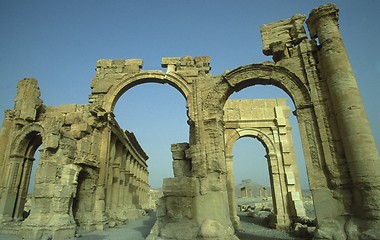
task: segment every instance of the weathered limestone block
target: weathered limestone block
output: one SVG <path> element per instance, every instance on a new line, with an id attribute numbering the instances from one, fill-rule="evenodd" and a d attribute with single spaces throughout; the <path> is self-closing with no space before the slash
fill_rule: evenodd
<path id="1" fill-rule="evenodd" d="M 141 59 L 127 59 L 129 60 L 125 60 L 125 65 L 123 69 L 123 72 L 130 73 L 135 73 L 139 72 L 143 65 L 143 60 Z"/>
<path id="2" fill-rule="evenodd" d="M 86 123 L 75 123 L 77 124 L 72 124 L 71 127 L 72 136 L 76 139 L 80 139 L 84 137 L 86 135 L 91 133 L 92 131 L 92 130 L 91 126 Z"/>
<path id="3" fill-rule="evenodd" d="M 15 117 L 27 120 L 32 121 L 36 120 L 37 115 L 37 111 L 42 105 L 42 100 L 38 97 L 40 97 L 40 90 L 37 84 L 37 80 L 30 78 L 25 78 L 19 82 L 18 87 L 17 94 L 15 100 Z"/>
<path id="4" fill-rule="evenodd" d="M 170 65 L 176 65 L 180 63 L 181 59 L 182 58 L 176 57 L 165 57 L 161 59 L 161 66 L 164 68 L 168 67 Z"/>
<path id="5" fill-rule="evenodd" d="M 173 172 L 175 177 L 187 176 L 191 176 L 192 175 L 191 166 L 191 159 L 187 158 L 186 156 L 189 148 L 189 144 L 187 143 L 179 143 L 177 144 L 173 144 L 171 145 L 171 149 L 173 161 Z"/>
<path id="6" fill-rule="evenodd" d="M 196 239 L 197 237 L 197 232 L 198 228 L 197 224 L 193 221 L 189 221 L 181 222 L 183 221 L 179 222 L 169 222 L 162 226 L 158 225 L 160 227 L 158 233 L 159 238 L 153 238 L 148 236 L 147 240 L 152 239 L 178 239 L 189 240 Z"/>
<path id="7" fill-rule="evenodd" d="M 189 197 L 193 197 L 197 194 L 198 190 L 197 178 L 187 177 L 176 177 L 174 178 L 167 178 L 163 179 L 163 190 L 164 196 Z"/>
<path id="8" fill-rule="evenodd" d="M 201 194 L 205 194 L 209 192 L 214 192 L 222 191 L 224 190 L 227 183 L 225 182 L 227 182 L 226 178 L 224 174 L 216 173 L 210 173 L 209 172 L 208 177 L 202 178 L 199 179 L 200 185 L 200 192 Z"/>
<path id="9" fill-rule="evenodd" d="M 51 133 L 53 134 L 49 134 L 44 140 L 44 148 L 47 150 L 54 150 L 58 148 L 59 144 L 60 137 L 59 134 L 55 133 Z"/>
<path id="10" fill-rule="evenodd" d="M 194 58 L 190 56 L 186 56 L 181 58 L 176 57 L 168 58 L 162 58 L 161 63 L 162 68 L 167 68 L 167 73 L 174 72 L 184 77 L 191 77 L 204 76 L 208 74 L 211 68 L 210 65 L 210 58 L 207 56 L 200 56 Z"/>
<path id="11" fill-rule="evenodd" d="M 164 197 L 162 197 L 158 199 L 157 203 L 156 216 L 157 218 L 164 217 L 166 216 L 166 212 L 167 212 L 166 208 L 166 204 L 165 200 L 166 201 Z"/>
<path id="12" fill-rule="evenodd" d="M 229 239 L 231 239 L 231 236 L 234 236 L 234 232 L 233 228 L 224 226 L 218 221 L 211 219 L 204 219 L 202 223 L 199 230 L 198 237 L 205 238 Z M 236 236 L 235 239 L 239 239 Z"/>
<path id="13" fill-rule="evenodd" d="M 182 160 L 186 159 L 186 150 L 189 149 L 189 144 L 187 143 L 178 143 L 176 144 L 172 144 L 171 147 L 172 156 L 173 160 Z"/>
<path id="14" fill-rule="evenodd" d="M 97 61 L 97 66 L 96 70 L 98 75 L 106 73 L 135 73 L 139 72 L 142 67 L 143 63 L 144 62 L 140 59 L 117 60 L 116 60 L 103 59 Z"/>
<path id="15" fill-rule="evenodd" d="M 133 220 L 137 219 L 141 217 L 145 214 L 145 211 L 141 209 L 122 209 L 124 210 L 117 211 L 116 214 L 116 220 L 118 223 L 119 224 L 123 224 L 128 220 Z"/>
<path id="16" fill-rule="evenodd" d="M 169 58 L 162 58 L 161 63 L 162 68 L 167 68 L 167 73 L 174 72 L 176 71 L 176 67 L 180 62 L 180 58 L 178 57 L 173 57 Z"/>
<path id="17" fill-rule="evenodd" d="M 115 82 L 111 80 L 106 82 L 102 81 L 99 81 L 94 84 L 92 88 L 92 94 L 96 94 L 107 93 L 110 89 L 115 83 Z"/>
<path id="18" fill-rule="evenodd" d="M 171 196 L 167 196 L 165 205 L 166 207 L 166 217 L 171 219 L 172 222 L 173 220 L 174 219 L 181 219 L 185 218 L 189 219 L 193 219 L 193 197 L 185 197 Z"/>
<path id="19" fill-rule="evenodd" d="M 280 59 L 288 55 L 286 50 L 290 47 L 297 44 L 304 39 L 307 39 L 306 33 L 304 27 L 304 22 L 306 17 L 304 15 L 296 14 L 292 18 L 275 22 L 268 24 L 262 25 L 260 29 L 262 38 L 263 46 L 263 53 L 266 55 L 274 55 L 275 60 Z"/>

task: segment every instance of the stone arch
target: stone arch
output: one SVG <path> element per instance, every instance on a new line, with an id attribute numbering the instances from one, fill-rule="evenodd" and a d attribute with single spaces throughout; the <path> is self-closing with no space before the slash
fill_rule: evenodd
<path id="1" fill-rule="evenodd" d="M 35 124 L 30 124 L 24 127 L 21 132 L 18 133 L 12 142 L 11 154 L 9 155 L 12 156 L 17 155 L 18 153 L 27 151 L 29 146 L 34 146 L 39 144 L 38 143 L 38 138 L 42 138 L 39 141 L 40 141 L 39 145 L 41 145 L 44 134 L 44 130 L 42 126 L 37 123 L 33 123 Z M 37 142 L 34 142 L 35 139 Z M 37 147 L 35 150 L 39 147 L 37 146 Z"/>
<path id="2" fill-rule="evenodd" d="M 187 109 L 191 103 L 187 101 L 192 92 L 191 81 L 181 76 L 174 72 L 164 73 L 162 71 L 152 70 L 146 70 L 131 74 L 129 73 L 114 74 L 114 76 L 107 80 L 107 75 L 98 75 L 96 81 L 93 81 L 93 96 L 96 100 L 94 103 L 103 108 L 108 113 L 113 113 L 115 107 L 120 97 L 130 89 L 135 86 L 147 83 L 153 83 L 168 84 L 180 92 L 185 99 Z M 102 142 L 98 144 L 100 145 L 100 151 L 99 156 L 104 159 L 104 162 L 109 162 L 113 150 L 112 135 L 112 130 L 105 128 L 101 130 L 101 134 Z M 127 200 L 130 208 L 136 207 L 139 203 L 139 194 L 137 181 L 131 179 L 127 186 L 133 194 L 128 194 L 128 198 L 132 198 Z M 130 163 L 134 168 L 127 171 L 131 171 L 131 175 L 126 176 L 126 173 L 118 173 L 115 168 L 115 173 L 126 178 L 135 177 L 139 174 L 147 180 L 147 171 L 143 173 L 141 169 L 138 169 L 139 162 L 132 160 L 135 156 L 134 153 Z M 115 191 L 108 190 L 106 197 L 105 212 L 108 214 L 112 212 L 117 213 L 117 206 L 115 205 L 113 211 L 110 211 L 110 207 L 113 203 L 107 200 L 112 199 L 112 196 L 112 191 L 114 194 L 113 198 L 116 202 L 116 195 L 119 194 L 115 183 Z M 104 92 L 104 96 L 99 94 L 96 96 L 94 89 L 103 82 L 110 82 L 111 84 L 108 90 Z M 108 166 L 100 167 L 100 175 L 108 176 L 113 170 L 109 171 Z M 107 184 L 107 176 L 106 178 L 99 180 Z M 107 218 L 113 219 L 114 215 L 110 214 Z"/>
<path id="3" fill-rule="evenodd" d="M 285 91 L 291 98 L 295 106 L 297 111 L 302 116 L 297 116 L 299 123 L 304 124 L 306 120 L 310 126 L 300 126 L 301 138 L 304 146 L 313 145 L 309 148 L 304 150 L 304 152 L 310 152 L 319 148 L 317 139 L 319 134 L 318 129 L 315 128 L 316 124 L 315 114 L 311 102 L 311 97 L 307 86 L 303 83 L 301 79 L 287 69 L 282 67 L 274 66 L 273 64 L 266 63 L 262 64 L 255 64 L 243 66 L 235 69 L 221 76 L 220 81 L 214 85 L 213 89 L 210 91 L 204 104 L 205 120 L 213 120 L 222 121 L 224 106 L 229 96 L 234 92 L 239 91 L 247 87 L 257 85 L 272 85 Z M 275 166 L 279 169 L 270 169 L 276 172 L 277 181 L 281 186 L 282 197 L 273 201 L 274 205 L 283 206 L 277 209 L 277 219 L 272 223 L 272 227 L 281 228 L 290 226 L 291 221 L 289 211 L 286 205 L 287 199 L 287 192 L 284 171 L 283 167 Z M 222 135 L 225 130 L 224 125 L 222 124 L 206 130 Z M 317 151 L 316 154 L 311 153 L 306 154 L 305 158 L 312 156 L 317 158 L 319 162 L 323 157 Z M 225 149 L 226 153 L 225 157 L 231 159 L 226 159 L 226 166 L 230 166 L 232 155 L 227 155 L 229 150 Z M 268 158 L 274 160 L 279 153 L 274 151 L 272 155 L 268 150 Z M 220 159 L 224 156 L 218 152 L 217 155 L 211 155 L 212 158 Z M 309 164 L 308 171 L 315 171 L 314 167 Z M 278 157 L 276 162 L 283 164 Z M 233 216 L 230 216 L 232 221 L 235 222 Z M 312 161 L 309 159 L 306 163 L 306 165 Z M 273 184 L 273 180 L 271 175 L 272 186 L 277 184 Z M 234 139 L 225 139 L 229 142 Z M 272 146 L 269 143 L 267 147 Z M 226 188 L 232 188 L 231 185 Z"/>
<path id="4" fill-rule="evenodd" d="M 289 212 L 293 207 L 291 201 L 287 201 L 288 196 L 286 193 L 285 173 L 282 161 L 285 160 L 279 157 L 278 152 L 281 151 L 267 134 L 259 129 L 255 128 L 238 128 L 225 134 L 229 135 L 229 137 L 226 141 L 226 151 L 227 161 L 232 161 L 230 164 L 233 164 L 233 155 L 232 153 L 233 145 L 240 139 L 246 137 L 251 137 L 256 139 L 261 142 L 266 151 L 266 155 L 269 173 L 270 184 L 272 195 L 272 201 L 274 210 L 274 214 L 271 219 L 270 226 L 274 228 L 287 228 L 291 224 L 292 218 Z M 239 226 L 239 221 L 236 210 L 235 191 L 229 191 L 229 196 L 230 218 L 236 226 Z M 231 186 L 235 186 L 234 179 L 233 166 L 227 169 L 228 180 L 232 182 Z"/>
<path id="5" fill-rule="evenodd" d="M 155 83 L 168 84 L 176 89 L 185 97 L 186 102 L 191 92 L 189 85 L 184 78 L 174 73 L 164 73 L 157 71 L 144 71 L 131 76 L 130 75 L 122 79 L 119 83 L 112 86 L 104 97 L 103 100 L 103 108 L 108 112 L 112 112 L 119 98 L 129 89 L 135 86 L 145 83 Z"/>
<path id="6" fill-rule="evenodd" d="M 72 215 L 77 226 L 82 230 L 90 231 L 95 229 L 96 222 L 94 222 L 93 214 L 94 210 L 94 202 L 97 179 L 98 174 L 96 170 L 90 167 L 86 166 L 78 166 L 78 170 L 75 177 L 77 183 L 75 193 L 72 200 Z"/>
<path id="7" fill-rule="evenodd" d="M 252 64 L 239 67 L 223 75 L 220 80 L 209 94 L 205 103 L 205 112 L 209 114 L 208 118 L 213 118 L 217 114 L 216 111 L 222 110 L 225 103 L 230 95 L 247 87 L 257 85 L 272 85 L 278 87 L 286 92 L 292 100 L 296 108 L 304 108 L 310 106 L 311 102 L 310 94 L 307 87 L 296 75 L 285 68 L 268 63 L 262 64 Z"/>
<path id="8" fill-rule="evenodd" d="M 266 134 L 260 130 L 255 128 L 248 128 L 244 129 L 236 129 L 234 133 L 230 138 L 226 140 L 226 154 L 232 154 L 233 145 L 235 144 L 238 139 L 245 137 L 251 137 L 255 138 L 262 143 L 264 147 L 266 150 L 267 154 L 271 154 L 276 155 L 276 149 L 273 141 L 269 138 L 267 134 Z"/>
<path id="9" fill-rule="evenodd" d="M 9 194 L 6 195 L 10 203 L 13 203 L 13 207 L 11 215 L 13 219 L 23 219 L 23 215 L 24 207 L 28 193 L 28 187 L 30 183 L 32 167 L 34 159 L 34 155 L 38 147 L 42 145 L 44 129 L 40 124 L 34 123 L 35 124 L 30 124 L 24 127 L 20 133 L 16 135 L 11 145 L 11 152 L 9 156 L 9 161 L 8 170 L 9 168 L 8 186 Z"/>

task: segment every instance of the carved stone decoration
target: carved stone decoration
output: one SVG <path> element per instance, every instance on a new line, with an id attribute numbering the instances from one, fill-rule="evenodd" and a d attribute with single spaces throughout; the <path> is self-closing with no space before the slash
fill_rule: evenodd
<path id="1" fill-rule="evenodd" d="M 210 58 L 206 56 L 174 58 L 162 58 L 162 66 L 168 70 L 141 70 L 144 62 L 140 59 L 116 60 L 99 60 L 96 65 L 96 74 L 91 84 L 92 91 L 87 105 L 44 106 L 35 79 L 20 80 L 13 110 L 7 110 L 0 134 L 0 230 L 13 231 L 23 237 L 38 239 L 48 235 L 55 239 L 74 237 L 77 229 L 91 230 L 107 228 L 137 217 L 148 204 L 149 192 L 147 157 L 132 134 L 120 128 L 113 114 L 113 109 L 120 96 L 134 86 L 150 82 L 167 83 L 176 88 L 185 98 L 188 113 L 189 133 L 189 144 L 172 146 L 175 176 L 164 180 L 163 195 L 158 202 L 156 224 L 148 239 L 236 239 L 228 195 L 232 192 L 228 180 L 230 156 L 226 150 L 225 132 L 226 128 L 223 112 L 227 99 L 232 93 L 254 85 L 272 85 L 285 91 L 293 101 L 299 126 L 306 165 L 318 224 L 314 235 L 314 239 L 380 239 L 380 159 L 355 79 L 338 27 L 338 9 L 331 3 L 312 10 L 306 21 L 311 39 L 305 33 L 304 24 L 305 16 L 295 15 L 289 19 L 265 25 L 261 29 L 265 55 L 272 55 L 274 61 L 241 66 L 217 76 L 210 75 Z M 35 189 L 29 217 L 21 223 L 34 154 L 40 146 L 40 157 L 35 180 Z M 293 164 L 287 157 L 280 161 L 277 152 L 277 162 L 283 162 L 285 166 L 271 169 L 271 175 L 277 174 L 284 179 L 273 183 L 274 189 L 285 183 L 290 190 L 295 174 L 286 164 Z M 277 105 L 276 125 L 271 129 L 278 132 L 280 138 L 286 135 L 286 121 Z M 278 224 L 286 222 L 287 214 L 279 215 Z M 274 152 L 269 151 L 270 162 L 276 158 Z M 230 115 L 236 118 L 240 114 L 233 110 Z M 266 134 L 256 132 L 257 137 L 265 138 Z M 284 145 L 284 153 L 289 153 L 290 149 Z M 290 191 L 292 197 L 296 198 L 295 191 Z"/>

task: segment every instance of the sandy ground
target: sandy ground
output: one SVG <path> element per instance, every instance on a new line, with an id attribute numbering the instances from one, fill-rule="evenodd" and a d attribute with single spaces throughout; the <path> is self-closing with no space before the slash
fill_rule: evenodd
<path id="1" fill-rule="evenodd" d="M 142 240 L 146 238 L 155 222 L 156 218 L 154 212 L 150 212 L 141 218 L 133 221 L 129 221 L 126 225 L 119 226 L 114 228 L 110 228 L 103 231 L 96 231 L 82 234 L 80 237 L 74 238 L 70 238 L 71 240 L 75 239 L 80 240 Z M 259 240 L 282 239 L 289 240 L 298 240 L 302 239 L 291 235 L 289 232 L 285 231 L 276 230 L 268 228 L 268 224 L 264 218 L 247 216 L 247 212 L 238 212 L 241 221 L 242 231 L 236 233 L 239 239 L 244 240 L 248 240 L 252 239 Z M 12 235 L 0 234 L 0 240 L 20 240 L 22 239 Z M 260 200 L 256 199 L 249 199 L 238 199 L 238 204 L 251 204 Z M 306 207 L 308 212 L 313 213 L 312 209 L 307 209 L 310 207 Z"/>
<path id="2" fill-rule="evenodd" d="M 292 235 L 288 232 L 284 230 L 277 230 L 269 228 L 267 223 L 264 219 L 256 217 L 247 217 L 247 213 L 239 212 L 238 214 L 240 218 L 241 228 L 242 226 L 242 231 L 236 233 L 236 234 L 240 240 L 252 240 L 250 239 L 259 240 L 281 239 L 288 240 L 294 240 L 307 239 L 305 238 L 298 238 Z"/>
<path id="3" fill-rule="evenodd" d="M 155 213 L 151 212 L 139 219 L 133 221 L 129 221 L 126 225 L 119 226 L 114 228 L 110 228 L 103 231 L 97 231 L 89 233 L 84 234 L 78 238 L 73 238 L 71 239 L 86 240 L 143 240 L 149 235 L 150 231 L 154 224 L 156 219 Z"/>
<path id="4" fill-rule="evenodd" d="M 149 234 L 150 230 L 153 226 L 155 222 L 156 218 L 155 217 L 155 213 L 151 212 L 139 219 L 129 222 L 125 225 L 107 229 L 103 231 L 96 231 L 88 233 L 82 234 L 81 237 L 74 238 L 70 238 L 70 240 L 75 240 L 73 239 L 82 240 L 142 240 L 146 238 Z M 0 232 L 0 240 L 22 240 L 14 235 L 1 234 Z"/>
<path id="5" fill-rule="evenodd" d="M 149 234 L 150 230 L 154 224 L 155 220 L 155 213 L 149 213 L 138 220 L 130 221 L 125 225 L 113 228 L 110 228 L 103 231 L 96 231 L 84 234 L 80 237 L 74 238 L 70 238 L 70 240 L 76 239 L 79 240 L 142 240 L 146 238 Z M 243 231 L 236 233 L 240 240 L 248 240 L 252 239 L 259 240 L 282 239 L 291 240 L 300 239 L 291 236 L 285 231 L 281 231 L 270 229 L 266 227 L 266 223 L 262 219 L 258 218 L 246 217 L 245 214 L 247 213 L 239 213 L 243 230 Z M 20 240 L 22 239 L 12 235 L 0 234 L 0 240 Z"/>

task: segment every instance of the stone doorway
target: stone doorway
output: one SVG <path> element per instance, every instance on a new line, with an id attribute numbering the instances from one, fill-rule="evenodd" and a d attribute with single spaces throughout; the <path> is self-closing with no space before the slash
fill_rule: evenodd
<path id="1" fill-rule="evenodd" d="M 246 137 L 252 137 L 257 139 L 262 143 L 266 150 L 266 156 L 268 163 L 274 212 L 273 218 L 271 219 L 270 226 L 274 228 L 287 228 L 292 224 L 294 220 L 300 217 L 306 217 L 305 211 L 302 201 L 302 196 L 294 150 L 290 124 L 289 121 L 290 108 L 286 105 L 286 99 L 268 99 L 246 100 L 233 100 L 231 99 L 226 101 L 224 108 L 224 115 L 226 151 L 227 180 L 227 187 L 229 190 L 229 202 L 231 219 L 238 230 L 238 219 L 236 211 L 235 186 L 233 174 L 233 160 L 232 149 L 234 144 L 239 138 Z"/>
<path id="2" fill-rule="evenodd" d="M 5 196 L 0 204 L 0 206 L 3 210 L 4 218 L 12 219 L 17 221 L 24 220 L 29 215 L 30 211 L 24 212 L 24 208 L 28 195 L 28 190 L 31 180 L 33 163 L 35 160 L 34 156 L 37 150 L 42 144 L 42 137 L 40 131 L 36 131 L 36 129 L 31 128 L 19 134 L 14 141 L 12 152 L 10 155 L 10 163 L 12 171 L 7 173 L 8 177 L 12 176 L 11 181 L 5 190 Z"/>

